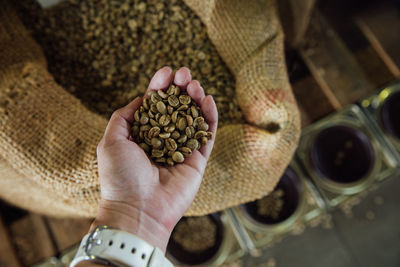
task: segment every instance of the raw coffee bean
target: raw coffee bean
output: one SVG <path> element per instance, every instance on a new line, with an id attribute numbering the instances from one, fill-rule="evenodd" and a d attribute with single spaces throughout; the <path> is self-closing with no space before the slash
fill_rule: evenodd
<path id="1" fill-rule="evenodd" d="M 145 143 L 150 146 L 152 146 L 152 142 L 151 139 L 146 136 L 144 138 Z"/>
<path id="2" fill-rule="evenodd" d="M 203 123 L 199 123 L 197 129 L 203 131 L 208 131 L 209 127 L 209 125 L 205 122 L 201 122 Z"/>
<path id="3" fill-rule="evenodd" d="M 178 111 L 174 111 L 171 116 L 171 119 L 173 123 L 176 123 L 177 121 L 179 112 Z"/>
<path id="4" fill-rule="evenodd" d="M 149 146 L 145 143 L 140 143 L 139 146 L 146 152 L 150 152 L 150 146 Z"/>
<path id="5" fill-rule="evenodd" d="M 155 118 L 155 115 L 154 114 L 150 109 L 147 114 L 149 115 L 149 118 Z"/>
<path id="6" fill-rule="evenodd" d="M 193 125 L 194 127 L 198 127 L 199 124 L 204 122 L 204 118 L 202 117 L 196 117 L 194 120 Z"/>
<path id="7" fill-rule="evenodd" d="M 175 151 L 177 149 L 177 145 L 174 139 L 170 138 L 167 138 L 165 141 L 165 147 L 170 151 Z"/>
<path id="8" fill-rule="evenodd" d="M 170 137 L 171 135 L 171 133 L 161 133 L 160 132 L 159 137 L 165 139 Z"/>
<path id="9" fill-rule="evenodd" d="M 145 132 L 141 131 L 139 133 L 139 140 L 143 140 L 144 138 L 144 133 Z"/>
<path id="10" fill-rule="evenodd" d="M 187 123 L 186 118 L 182 117 L 181 117 L 177 120 L 177 124 L 176 127 L 180 130 L 182 131 L 185 130 L 185 129 L 187 125 Z"/>
<path id="11" fill-rule="evenodd" d="M 193 138 L 195 133 L 195 130 L 193 126 L 188 126 L 187 128 L 186 126 L 185 133 L 188 138 Z"/>
<path id="12" fill-rule="evenodd" d="M 208 143 L 208 138 L 204 136 L 205 137 L 201 137 L 200 140 L 201 145 L 204 146 Z"/>
<path id="13" fill-rule="evenodd" d="M 151 142 L 152 147 L 157 149 L 161 148 L 163 144 L 161 140 L 162 139 L 157 138 L 153 138 L 152 137 Z"/>
<path id="14" fill-rule="evenodd" d="M 171 105 L 173 107 L 178 107 L 179 105 L 179 99 L 174 95 L 172 95 L 168 97 L 168 101 L 169 105 Z"/>
<path id="15" fill-rule="evenodd" d="M 188 157 L 192 154 L 192 150 L 190 148 L 186 147 L 180 147 L 178 150 L 185 156 L 183 157 Z"/>
<path id="16" fill-rule="evenodd" d="M 173 86 L 173 93 L 175 96 L 179 96 L 181 92 L 180 88 L 177 86 Z"/>
<path id="17" fill-rule="evenodd" d="M 197 118 L 199 115 L 199 113 L 196 107 L 195 106 L 191 106 L 190 111 L 190 112 L 192 116 L 192 118 Z"/>
<path id="18" fill-rule="evenodd" d="M 150 119 L 150 122 L 151 126 L 156 127 L 156 126 L 159 127 L 160 125 L 158 122 L 153 119 Z"/>
<path id="19" fill-rule="evenodd" d="M 192 151 L 198 148 L 199 144 L 199 142 L 195 139 L 189 139 L 186 144 L 186 146 L 192 150 Z"/>
<path id="20" fill-rule="evenodd" d="M 156 104 L 155 105 L 154 103 L 150 105 L 150 109 L 153 113 L 157 113 L 158 112 Z"/>
<path id="21" fill-rule="evenodd" d="M 145 132 L 150 130 L 151 128 L 151 126 L 147 124 L 145 125 L 140 126 L 140 132 Z"/>
<path id="22" fill-rule="evenodd" d="M 174 166 L 175 163 L 174 162 L 172 158 L 170 157 L 168 157 L 167 160 L 167 164 L 170 166 Z"/>
<path id="23" fill-rule="evenodd" d="M 157 90 L 158 95 L 163 99 L 164 99 L 168 98 L 168 94 L 166 93 L 162 90 Z"/>
<path id="24" fill-rule="evenodd" d="M 155 158 L 159 158 L 163 157 L 164 153 L 163 150 L 156 149 L 152 149 L 152 153 L 151 156 Z"/>
<path id="25" fill-rule="evenodd" d="M 148 98 L 151 99 L 152 95 L 157 94 L 155 90 L 150 90 L 148 93 Z"/>
<path id="26" fill-rule="evenodd" d="M 172 123 L 168 124 L 170 125 L 164 127 L 164 131 L 170 133 L 174 132 L 175 130 L 175 125 Z"/>
<path id="27" fill-rule="evenodd" d="M 144 125 L 148 123 L 149 121 L 149 115 L 146 113 L 141 113 L 140 122 L 143 126 Z"/>
<path id="28" fill-rule="evenodd" d="M 134 115 L 135 121 L 132 126 L 131 133 L 134 138 L 151 158 L 158 164 L 172 166 L 176 163 L 184 162 L 184 158 L 191 156 L 192 152 L 208 142 L 208 138 L 212 138 L 212 132 L 207 132 L 209 127 L 196 104 L 186 92 L 181 92 L 179 88 L 175 86 L 171 86 L 165 91 L 153 91 L 149 92 L 149 99 L 144 99 L 142 104 Z"/>
<path id="29" fill-rule="evenodd" d="M 173 86 L 170 86 L 167 90 L 167 94 L 170 95 L 174 95 L 175 89 Z"/>
<path id="30" fill-rule="evenodd" d="M 167 114 L 167 108 L 165 104 L 161 101 L 160 101 L 158 102 L 157 102 L 156 106 L 158 111 L 162 114 Z"/>
<path id="31" fill-rule="evenodd" d="M 178 151 L 177 151 L 173 153 L 172 158 L 174 162 L 181 163 L 184 161 L 184 157 L 182 153 Z"/>
<path id="32" fill-rule="evenodd" d="M 182 105 L 176 110 L 181 111 L 186 110 L 190 107 L 189 106 L 185 104 L 183 105 Z"/>
<path id="33" fill-rule="evenodd" d="M 143 103 L 142 104 L 145 109 L 145 110 L 149 110 L 150 106 L 149 105 L 149 101 L 146 97 L 144 100 L 143 98 Z"/>
<path id="34" fill-rule="evenodd" d="M 160 121 L 158 121 L 161 126 L 167 126 L 171 121 L 171 117 L 168 115 L 162 115 L 159 120 Z"/>
<path id="35" fill-rule="evenodd" d="M 134 116 L 134 120 L 137 122 L 141 121 L 140 120 L 140 113 L 139 109 L 135 111 Z"/>
<path id="36" fill-rule="evenodd" d="M 175 130 L 175 131 L 172 132 L 171 137 L 174 139 L 178 139 L 180 137 L 180 133 L 179 132 Z"/>
<path id="37" fill-rule="evenodd" d="M 183 105 L 189 105 L 191 101 L 191 97 L 187 95 L 180 95 L 179 98 L 179 102 Z"/>
<path id="38" fill-rule="evenodd" d="M 148 135 L 148 136 L 150 139 L 156 137 L 160 134 L 160 128 L 156 126 L 154 127 L 153 127 L 149 130 Z"/>
<path id="39" fill-rule="evenodd" d="M 181 135 L 177 140 L 178 143 L 183 143 L 187 141 L 187 136 L 185 135 Z"/>
<path id="40" fill-rule="evenodd" d="M 51 63 L 52 73 L 62 86 L 81 97 L 83 101 L 105 116 L 118 106 L 122 106 L 129 99 L 143 93 L 154 71 L 168 62 L 175 68 L 179 65 L 189 65 L 193 76 L 205 75 L 201 78 L 208 85 L 204 93 L 213 95 L 219 109 L 221 125 L 240 121 L 242 116 L 235 97 L 235 79 L 223 62 L 212 43 L 207 39 L 207 30 L 198 17 L 185 5 L 171 1 L 142 1 L 129 0 L 116 4 L 112 1 L 101 0 L 98 4 L 92 4 L 88 1 L 65 1 L 61 7 L 43 12 L 32 12 L 36 5 L 23 4 L 29 11 L 26 17 L 28 21 L 32 20 L 38 23 L 27 23 L 34 36 L 41 36 L 40 43 Z M 79 59 L 80 68 L 74 68 L 74 64 L 64 61 L 71 56 Z M 168 95 L 180 95 L 186 92 L 174 92 L 179 88 L 173 85 L 166 91 Z"/>
<path id="41" fill-rule="evenodd" d="M 170 116 L 174 111 L 173 107 L 169 105 L 167 107 L 167 111 Z"/>
<path id="42" fill-rule="evenodd" d="M 151 95 L 151 101 L 155 104 L 163 100 L 162 99 L 157 93 L 155 93 Z"/>
<path id="43" fill-rule="evenodd" d="M 193 121 L 194 121 L 192 116 L 188 115 L 186 115 L 187 124 L 188 126 L 192 126 L 193 125 Z"/>
<path id="44" fill-rule="evenodd" d="M 199 139 L 200 138 L 205 137 L 207 136 L 207 132 L 203 131 L 197 131 L 194 136 L 195 139 Z"/>

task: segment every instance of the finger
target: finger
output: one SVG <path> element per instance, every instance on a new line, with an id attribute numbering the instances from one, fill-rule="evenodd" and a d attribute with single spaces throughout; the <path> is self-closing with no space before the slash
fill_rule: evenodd
<path id="1" fill-rule="evenodd" d="M 137 97 L 131 102 L 127 105 L 115 111 L 112 115 L 110 119 L 106 128 L 105 133 L 103 138 L 105 143 L 112 143 L 118 140 L 129 140 L 130 134 L 131 125 L 134 120 L 134 112 L 138 109 L 142 102 L 142 97 Z"/>
<path id="2" fill-rule="evenodd" d="M 194 80 L 192 81 L 191 81 L 187 87 L 187 92 L 196 103 L 199 107 L 205 97 L 205 95 L 204 91 L 199 82 L 200 81 Z"/>
<path id="3" fill-rule="evenodd" d="M 155 73 L 149 84 L 148 88 L 146 91 L 145 97 L 147 97 L 148 92 L 151 90 L 157 90 L 164 89 L 168 87 L 172 81 L 173 77 L 173 72 L 171 68 L 169 67 L 163 67 Z"/>
<path id="4" fill-rule="evenodd" d="M 195 150 L 190 157 L 186 158 L 184 162 L 184 165 L 187 165 L 195 169 L 199 172 L 201 176 L 203 176 L 207 163 L 207 159 L 200 151 L 196 150 Z"/>
<path id="5" fill-rule="evenodd" d="M 204 157 L 208 160 L 209 157 L 212 150 L 216 135 L 217 128 L 218 122 L 218 113 L 217 108 L 212 96 L 210 95 L 209 95 L 203 99 L 203 101 L 200 106 L 204 117 L 206 121 L 209 125 L 209 129 L 213 134 L 212 139 L 208 141 L 207 145 L 202 147 L 200 151 Z"/>
<path id="6" fill-rule="evenodd" d="M 192 77 L 191 76 L 190 70 L 186 67 L 181 67 L 176 73 L 174 79 L 174 84 L 180 87 L 181 89 L 186 90 L 186 89 L 188 85 L 191 81 Z"/>

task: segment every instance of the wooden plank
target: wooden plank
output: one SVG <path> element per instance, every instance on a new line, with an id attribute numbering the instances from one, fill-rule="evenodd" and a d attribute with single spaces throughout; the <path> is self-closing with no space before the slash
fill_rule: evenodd
<path id="1" fill-rule="evenodd" d="M 310 25 L 307 31 L 301 46 L 299 52 L 317 82 L 330 103 L 335 109 L 339 110 L 344 106 L 354 102 L 361 98 L 371 94 L 374 90 L 374 86 L 368 79 L 354 57 L 334 30 L 316 9 L 311 19 Z"/>
<path id="2" fill-rule="evenodd" d="M 70 247 L 79 243 L 85 234 L 87 234 L 92 220 L 86 219 L 66 219 L 52 218 L 48 217 L 46 219 L 55 241 L 58 251 L 61 252 Z"/>
<path id="3" fill-rule="evenodd" d="M 400 78 L 400 51 L 399 47 L 400 39 L 400 18 L 398 10 L 394 4 L 385 0 L 377 6 L 366 11 L 356 18 L 356 23 L 379 55 L 396 78 Z"/>
<path id="4" fill-rule="evenodd" d="M 14 222 L 9 226 L 10 230 L 11 238 L 15 248 L 16 248 L 17 256 L 24 266 L 29 266 L 45 259 L 54 255 L 55 255 L 56 251 L 53 245 L 50 234 L 42 217 L 38 215 L 34 214 L 30 214 L 25 217 Z"/>
<path id="5" fill-rule="evenodd" d="M 302 124 L 302 128 L 308 125 L 322 117 L 327 115 L 332 112 L 335 111 L 335 107 L 331 104 L 327 97 L 321 90 L 318 84 L 312 76 L 308 76 L 292 84 L 293 91 L 297 101 L 301 114 Z"/>
<path id="6" fill-rule="evenodd" d="M 366 74 L 371 82 L 374 84 L 375 88 L 378 88 L 385 84 L 389 83 L 396 78 L 389 68 L 371 45 L 368 46 L 359 50 L 354 53 L 355 58 Z"/>
<path id="7" fill-rule="evenodd" d="M 16 267 L 20 266 L 20 264 L 17 257 L 9 237 L 6 229 L 0 217 L 0 266 L 5 267 Z"/>

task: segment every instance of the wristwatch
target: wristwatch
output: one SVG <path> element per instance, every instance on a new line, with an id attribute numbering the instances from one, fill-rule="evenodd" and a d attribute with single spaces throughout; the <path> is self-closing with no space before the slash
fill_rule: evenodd
<path id="1" fill-rule="evenodd" d="M 164 254 L 160 249 L 149 244 L 143 240 L 127 232 L 114 229 L 108 226 L 98 226 L 90 233 L 83 238 L 76 255 L 70 265 L 72 267 L 83 261 L 91 261 L 99 264 L 117 266 L 121 267 L 125 266 L 136 267 L 173 267 L 172 263 L 165 258 Z"/>

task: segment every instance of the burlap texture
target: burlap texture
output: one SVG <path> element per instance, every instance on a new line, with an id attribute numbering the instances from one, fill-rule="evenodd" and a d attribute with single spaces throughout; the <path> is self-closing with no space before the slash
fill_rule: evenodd
<path id="1" fill-rule="evenodd" d="M 0 196 L 15 204 L 34 211 L 51 215 L 66 216 L 95 216 L 99 197 L 99 186 L 97 174 L 96 148 L 107 123 L 105 119 L 85 108 L 80 102 L 55 83 L 47 71 L 43 55 L 4 1 L 0 0 L 0 129 L 1 145 L 0 149 L 1 165 L 6 167 L 0 174 Z M 209 36 L 223 59 L 236 77 L 236 97 L 248 124 L 228 125 L 218 129 L 215 146 L 206 170 L 198 195 L 185 215 L 201 215 L 262 197 L 272 190 L 292 157 L 299 137 L 300 127 L 299 115 L 286 73 L 283 50 L 283 35 L 277 16 L 275 2 L 271 0 L 239 1 L 200 1 L 186 0 L 186 4 L 198 14 L 207 27 Z"/>

